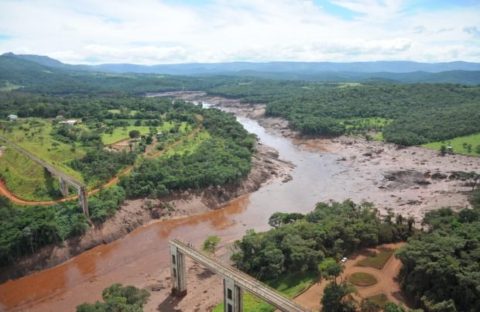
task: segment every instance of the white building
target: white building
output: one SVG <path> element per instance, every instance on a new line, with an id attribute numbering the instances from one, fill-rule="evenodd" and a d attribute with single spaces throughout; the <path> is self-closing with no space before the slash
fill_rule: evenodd
<path id="1" fill-rule="evenodd" d="M 58 122 L 61 124 L 65 124 L 68 125 L 73 126 L 79 123 L 80 123 L 80 121 L 75 119 L 69 119 L 67 120 L 62 121 Z"/>
<path id="2" fill-rule="evenodd" d="M 7 116 L 8 120 L 12 121 L 16 121 L 18 118 L 18 116 L 13 114 L 11 114 Z"/>

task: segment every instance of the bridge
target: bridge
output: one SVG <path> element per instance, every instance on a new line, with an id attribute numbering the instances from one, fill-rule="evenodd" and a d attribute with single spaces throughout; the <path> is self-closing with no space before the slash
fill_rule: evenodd
<path id="1" fill-rule="evenodd" d="M 83 212 L 87 218 L 89 218 L 89 214 L 87 194 L 87 189 L 85 185 L 81 182 L 59 170 L 53 166 L 41 159 L 15 143 L 0 135 L 0 140 L 5 142 L 11 147 L 20 153 L 27 157 L 41 166 L 46 170 L 53 176 L 58 177 L 60 186 L 60 190 L 63 196 L 67 197 L 69 193 L 69 186 L 72 186 L 77 189 L 79 201 L 79 203 L 82 208 Z"/>
<path id="2" fill-rule="evenodd" d="M 278 310 L 286 312 L 306 312 L 307 310 L 261 282 L 250 276 L 230 266 L 221 263 L 212 257 L 198 251 L 177 239 L 170 240 L 171 265 L 172 287 L 172 292 L 174 295 L 181 296 L 185 295 L 187 291 L 186 279 L 185 256 L 189 257 L 214 273 L 223 277 L 224 297 L 224 312 L 239 312 L 243 311 L 242 302 L 242 295 L 245 290 L 276 307 Z"/>

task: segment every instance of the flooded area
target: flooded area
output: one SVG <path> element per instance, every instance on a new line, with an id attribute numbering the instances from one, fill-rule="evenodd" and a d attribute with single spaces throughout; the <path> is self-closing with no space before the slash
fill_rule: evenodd
<path id="1" fill-rule="evenodd" d="M 332 198 L 332 194 L 346 194 L 349 184 L 339 186 L 331 183 L 332 179 L 344 169 L 337 161 L 334 154 L 308 152 L 293 144 L 291 140 L 268 132 L 253 119 L 238 117 L 240 121 L 248 131 L 257 135 L 261 143 L 272 147 L 279 151 L 280 158 L 291 162 L 295 165 L 291 181 L 285 183 L 277 180 L 261 188 L 257 191 L 234 201 L 223 208 L 200 215 L 175 220 L 161 221 L 139 228 L 121 239 L 109 244 L 98 246 L 58 266 L 0 285 L 0 308 L 6 311 L 19 311 L 27 308 L 32 311 L 49 311 L 72 310 L 78 303 L 100 299 L 102 289 L 112 283 L 120 281 L 125 284 L 134 284 L 138 280 L 161 268 L 167 268 L 168 250 L 168 239 L 177 238 L 199 245 L 209 235 L 217 234 L 224 240 L 229 241 L 240 238 L 247 229 L 264 230 L 268 229 L 268 219 L 275 211 L 287 211 L 306 212 L 311 210 L 316 202 Z"/>
<path id="2" fill-rule="evenodd" d="M 290 162 L 295 166 L 291 173 L 291 181 L 274 180 L 253 193 L 236 199 L 223 208 L 198 215 L 164 221 L 157 221 L 136 229 L 124 237 L 111 243 L 98 246 L 79 255 L 60 265 L 0 285 L 0 311 L 73 311 L 76 306 L 83 302 L 93 302 L 100 299 L 102 290 L 113 283 L 119 282 L 143 287 L 159 282 L 160 276 L 166 276 L 169 256 L 168 245 L 169 239 L 178 238 L 199 246 L 208 235 L 219 235 L 223 242 L 230 242 L 243 236 L 248 228 L 260 231 L 268 229 L 268 218 L 276 211 L 305 213 L 311 211 L 316 203 L 320 201 L 352 199 L 356 201 L 370 200 L 381 206 L 382 204 L 393 204 L 396 199 L 383 189 L 379 188 L 377 184 L 384 179 L 384 170 L 370 170 L 380 166 L 366 162 L 338 161 L 342 151 L 332 153 L 303 147 L 291 139 L 266 129 L 253 119 L 239 116 L 238 119 L 248 131 L 257 135 L 261 143 L 278 150 L 280 159 Z M 163 280 L 164 288 L 169 287 L 168 281 Z M 416 188 L 410 191 L 418 193 L 423 190 Z M 344 150 L 352 149 L 351 145 Z"/>

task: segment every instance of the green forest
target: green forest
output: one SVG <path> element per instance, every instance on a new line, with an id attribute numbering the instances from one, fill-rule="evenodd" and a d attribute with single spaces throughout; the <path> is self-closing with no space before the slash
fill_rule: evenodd
<path id="1" fill-rule="evenodd" d="M 454 212 L 450 209 L 446 208 L 430 212 L 424 218 L 424 225 L 428 230 L 409 239 L 408 244 L 397 253 L 397 257 L 402 261 L 403 265 L 400 275 L 401 284 L 406 293 L 415 301 L 418 306 L 428 311 L 459 311 L 472 312 L 477 311 L 480 306 L 480 191 L 476 191 L 472 196 L 473 209 L 464 209 L 459 212 Z"/>
<path id="2" fill-rule="evenodd" d="M 51 139 L 70 150 L 84 151 L 83 156 L 68 162 L 67 166 L 79 173 L 85 181 L 105 182 L 126 166 L 133 166 L 131 173 L 122 177 L 119 185 L 104 189 L 89 198 L 90 219 L 96 224 L 104 222 L 113 215 L 126 198 L 150 197 L 156 198 L 177 190 L 196 189 L 220 185 L 237 183 L 249 173 L 256 139 L 245 130 L 232 115 L 213 109 L 203 109 L 196 105 L 170 99 L 123 96 L 97 97 L 71 96 L 66 99 L 61 96 L 1 93 L 5 104 L 0 109 L 0 114 L 9 114 L 15 107 L 15 114 L 25 107 L 25 117 L 41 119 L 27 123 L 29 132 L 33 124 L 51 129 Z M 0 265 L 12 264 L 19 256 L 35 253 L 40 247 L 83 234 L 91 226 L 75 201 L 51 206 L 17 206 L 2 198 L 0 205 Z M 102 142 L 101 135 L 113 129 L 130 125 L 150 127 L 151 131 L 145 135 L 129 131 L 136 141 L 135 147 L 129 151 L 108 151 Z M 82 119 L 81 125 L 73 127 L 61 125 L 53 119 L 52 124 L 40 122 L 59 115 Z M 17 123 L 4 123 L 4 135 L 8 135 Z M 184 150 L 178 152 L 174 147 L 163 153 L 168 146 L 177 144 Z M 202 134 L 194 136 L 194 128 Z M 169 129 L 161 133 L 156 129 Z M 190 144 L 189 148 L 184 148 L 182 144 Z M 152 156 L 147 153 L 147 148 L 151 150 Z M 31 103 L 39 104 L 36 109 Z M 27 112 L 27 107 L 33 109 Z"/>
<path id="3" fill-rule="evenodd" d="M 367 122 L 357 128 L 358 132 L 366 134 L 369 130 L 382 131 L 384 140 L 402 145 L 417 145 L 437 141 L 443 141 L 457 137 L 480 132 L 480 88 L 476 86 L 467 86 L 447 84 L 391 84 L 379 83 L 357 84 L 340 84 L 330 83 L 262 81 L 253 80 L 249 83 L 230 83 L 210 89 L 209 93 L 240 99 L 247 103 L 267 103 L 266 115 L 286 118 L 290 122 L 290 126 L 305 135 L 335 136 L 351 132 L 346 124 L 351 123 L 351 120 L 368 120 L 374 118 L 380 118 L 391 121 L 378 128 Z"/>
<path id="4" fill-rule="evenodd" d="M 480 304 L 480 193 L 479 189 L 471 195 L 472 208 L 466 208 L 458 212 L 445 208 L 427 213 L 422 223 L 423 230 L 416 230 L 414 219 L 391 214 L 380 218 L 371 204 L 356 204 L 350 201 L 339 203 L 319 203 L 311 213 L 305 214 L 274 213 L 268 222 L 273 228 L 266 232 L 258 233 L 251 230 L 240 240 L 235 242 L 236 252 L 232 255 L 232 259 L 238 268 L 271 285 L 286 276 L 295 275 L 299 276 L 308 272 L 331 280 L 322 299 L 323 311 L 378 311 L 379 307 L 365 301 L 359 306 L 349 300 L 347 295 L 354 290 L 352 285 L 345 282 L 337 283 L 334 277 L 340 275 L 341 267 L 335 262 L 363 248 L 396 241 L 407 241 L 407 243 L 395 253 L 403 265 L 399 277 L 400 284 L 407 295 L 420 310 L 428 312 L 478 311 Z M 394 304 L 387 304 L 384 311 L 407 311 Z"/>
<path id="5" fill-rule="evenodd" d="M 97 301 L 96 303 L 92 304 L 85 303 L 77 306 L 76 311 L 81 312 L 142 312 L 144 306 L 148 300 L 150 295 L 148 291 L 131 286 L 124 286 L 121 284 L 114 284 L 103 290 L 102 295 L 103 302 Z"/>
<path id="6" fill-rule="evenodd" d="M 305 215 L 276 213 L 270 219 L 269 224 L 275 227 L 269 231 L 261 233 L 250 231 L 239 241 L 234 244 L 238 251 L 231 258 L 240 269 L 264 281 L 277 278 L 281 275 L 311 271 L 318 271 L 320 262 L 328 258 L 339 259 L 365 247 L 373 247 L 383 243 L 389 243 L 405 240 L 414 233 L 414 219 L 406 220 L 400 216 L 395 217 L 391 215 L 384 219 L 380 219 L 377 212 L 370 203 L 356 204 L 350 200 L 340 203 L 319 203 L 312 212 Z"/>
<path id="7" fill-rule="evenodd" d="M 388 80 L 376 80 L 357 82 L 332 82 L 272 79 L 244 76 L 192 76 L 188 77 L 148 74 L 110 74 L 81 70 L 51 68 L 10 55 L 0 57 L 0 82 L 18 88 L 9 88 L 10 92 L 0 92 L 0 101 L 6 105 L 0 116 L 10 113 L 17 113 L 21 116 L 41 115 L 51 117 L 61 109 L 68 115 L 79 117 L 99 112 L 104 105 L 108 105 L 108 98 L 112 95 L 142 95 L 149 92 L 184 90 L 202 90 L 209 94 L 241 99 L 247 103 L 267 103 L 267 115 L 287 118 L 292 128 L 306 135 L 334 136 L 344 134 L 368 134 L 372 131 L 383 133 L 384 140 L 402 145 L 418 145 L 431 142 L 444 141 L 480 132 L 480 88 L 476 85 L 468 85 L 437 83 L 394 83 Z M 83 108 L 75 99 L 79 96 L 87 97 L 98 104 Z M 389 122 L 379 124 L 370 124 L 372 119 L 380 118 Z M 35 93 L 34 98 L 24 93 Z"/>

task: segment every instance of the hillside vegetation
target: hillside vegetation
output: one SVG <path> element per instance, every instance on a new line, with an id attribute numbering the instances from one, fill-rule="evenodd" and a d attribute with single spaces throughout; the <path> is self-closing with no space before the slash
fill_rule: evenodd
<path id="1" fill-rule="evenodd" d="M 345 85 L 309 83 L 261 81 L 248 84 L 227 84 L 211 89 L 210 93 L 231 97 L 239 98 L 246 102 L 267 103 L 267 116 L 279 116 L 288 120 L 291 127 L 305 135 L 335 136 L 350 132 L 345 122 L 357 118 L 380 118 L 392 121 L 377 127 L 367 124 L 356 126 L 356 132 L 366 134 L 370 131 L 382 131 L 386 141 L 404 145 L 417 145 L 437 141 L 442 141 L 480 132 L 480 87 L 471 87 L 443 84 L 418 84 L 408 85 L 380 84 Z"/>
<path id="2" fill-rule="evenodd" d="M 476 191 L 471 199 L 475 209 L 464 209 L 457 213 L 447 208 L 430 212 L 425 216 L 424 223 L 429 230 L 409 240 L 407 245 L 399 251 L 397 255 L 403 264 L 400 274 L 400 280 L 405 291 L 418 305 L 428 311 L 459 311 L 472 312 L 477 311 L 480 306 L 480 191 Z"/>
<path id="3" fill-rule="evenodd" d="M 108 105 L 98 106 L 98 102 L 80 98 L 73 98 L 77 106 L 83 105 L 86 111 L 96 112 L 91 115 L 82 115 L 82 123 L 77 126 L 64 126 L 51 119 L 40 118 L 45 111 L 32 113 L 36 118 L 4 123 L 4 133 L 18 138 L 22 133 L 21 145 L 28 149 L 32 143 L 38 150 L 32 148 L 32 152 L 38 153 L 40 157 L 60 157 L 62 164 L 78 174 L 89 184 L 94 185 L 105 182 L 126 166 L 133 166 L 131 174 L 123 176 L 120 184 L 103 190 L 89 198 L 90 218 L 98 225 L 114 214 L 126 198 L 146 197 L 157 198 L 177 190 L 198 189 L 213 186 L 238 183 L 249 173 L 256 140 L 231 115 L 215 109 L 203 109 L 198 106 L 180 101 L 173 102 L 169 99 L 119 98 L 112 97 L 99 99 Z M 16 206 L 3 199 L 0 205 L 0 264 L 12 263 L 20 256 L 33 253 L 44 245 L 61 242 L 68 238 L 83 234 L 90 226 L 78 205 L 75 201 L 46 207 L 24 207 Z M 53 178 L 41 176 L 43 170 L 30 162 L 19 161 L 8 147 L 4 156 L 0 160 L 0 170 L 4 170 L 2 176 L 7 182 L 7 186 L 14 186 L 16 191 L 23 191 L 34 196 L 41 196 L 57 187 L 46 182 Z M 135 127 L 148 126 L 149 134 L 136 138 L 131 150 L 117 151 L 106 149 L 101 140 L 102 135 L 118 128 L 130 127 L 131 122 L 141 125 Z M 112 116 L 108 110 L 112 107 L 125 107 L 138 112 L 133 116 L 129 114 Z M 34 175 L 30 177 L 43 186 L 38 190 L 34 183 L 19 183 L 29 178 L 25 166 L 32 166 Z M 31 133 L 38 134 L 32 124 L 36 125 L 48 144 L 39 144 L 39 139 L 32 140 Z M 61 98 L 53 97 L 53 103 L 43 103 L 53 115 L 61 114 L 50 107 L 62 102 Z M 74 104 L 62 113 L 67 117 L 78 117 Z M 48 150 L 55 143 L 66 148 L 68 153 L 57 150 Z M 9 109 L 7 104 L 0 112 Z M 62 154 L 73 156 L 61 158 Z"/>
<path id="4" fill-rule="evenodd" d="M 279 213 L 272 215 L 269 223 L 276 227 L 269 231 L 261 233 L 250 231 L 239 241 L 235 243 L 237 251 L 232 257 L 236 265 L 244 271 L 262 280 L 267 280 L 276 278 L 283 274 L 287 274 L 311 271 L 317 272 L 319 263 L 329 257 L 337 259 L 366 247 L 373 247 L 383 243 L 387 243 L 404 240 L 413 233 L 413 220 L 405 220 L 399 216 L 395 221 L 391 216 L 383 220 L 379 218 L 375 209 L 369 204 L 356 204 L 350 201 L 346 201 L 342 203 L 319 203 L 312 212 L 305 215 L 297 214 L 285 214 Z"/>

